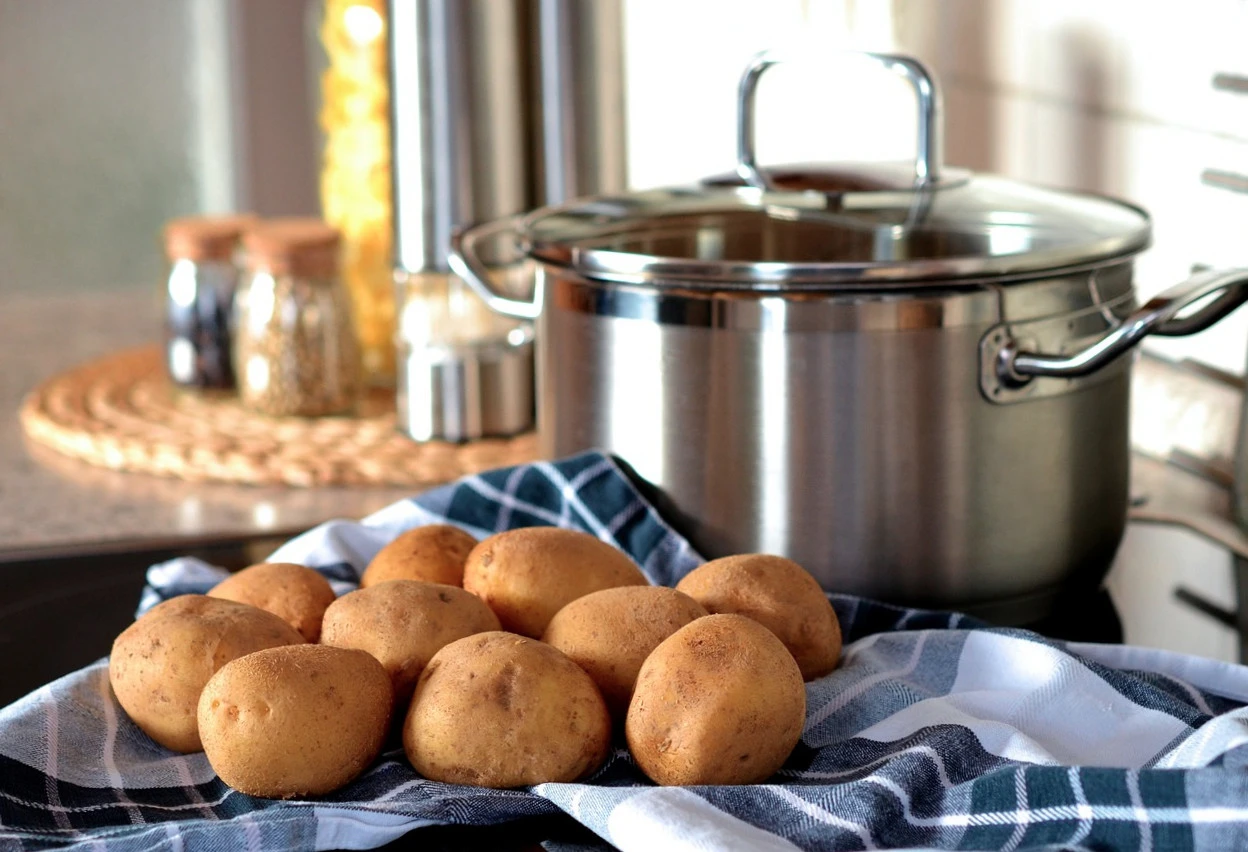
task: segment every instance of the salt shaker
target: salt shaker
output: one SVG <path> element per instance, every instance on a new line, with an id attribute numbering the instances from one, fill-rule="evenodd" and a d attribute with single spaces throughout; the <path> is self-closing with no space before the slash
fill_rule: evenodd
<path id="1" fill-rule="evenodd" d="M 164 228 L 165 251 L 169 264 L 166 293 L 165 354 L 167 372 L 174 383 L 183 387 L 229 389 L 236 385 L 231 362 L 231 320 L 232 304 L 240 273 L 235 261 L 240 234 L 257 220 L 250 215 L 186 217 L 172 220 Z"/>
<path id="2" fill-rule="evenodd" d="M 398 356 L 397 410 L 399 428 L 416 440 L 468 441 L 491 436 L 509 436 L 531 429 L 534 417 L 534 349 L 532 324 L 500 316 L 492 310 L 454 274 L 427 271 L 397 274 L 399 315 L 396 345 Z"/>
<path id="3" fill-rule="evenodd" d="M 351 316 L 350 297 L 342 281 L 339 257 L 341 233 L 318 219 L 276 219 L 256 226 L 245 233 L 246 271 L 235 298 L 234 360 L 241 402 L 248 407 L 263 414 L 310 416 L 349 413 L 355 405 L 361 382 L 360 354 Z"/>

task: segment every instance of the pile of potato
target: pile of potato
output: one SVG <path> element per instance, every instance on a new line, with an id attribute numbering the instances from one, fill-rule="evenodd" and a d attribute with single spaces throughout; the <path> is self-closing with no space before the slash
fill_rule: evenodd
<path id="1" fill-rule="evenodd" d="M 407 757 L 418 772 L 431 780 L 500 788 L 577 780 L 594 772 L 608 757 L 614 732 L 621 729 L 637 765 L 659 785 L 759 783 L 778 771 L 797 743 L 805 720 L 805 682 L 829 673 L 838 663 L 842 640 L 836 616 L 818 583 L 800 566 L 782 557 L 754 554 L 715 559 L 687 575 L 674 589 L 652 585 L 625 554 L 588 534 L 549 527 L 519 528 L 478 541 L 458 528 L 435 524 L 407 531 L 380 551 L 362 574 L 361 588 L 337 599 L 324 576 L 299 564 L 265 563 L 242 570 L 203 595 L 183 595 L 154 607 L 115 639 L 109 670 L 113 691 L 130 718 L 157 743 L 179 752 L 203 751 L 223 782 L 253 796 L 284 798 L 326 794 L 352 781 L 376 759 L 391 732 L 400 733 Z"/>

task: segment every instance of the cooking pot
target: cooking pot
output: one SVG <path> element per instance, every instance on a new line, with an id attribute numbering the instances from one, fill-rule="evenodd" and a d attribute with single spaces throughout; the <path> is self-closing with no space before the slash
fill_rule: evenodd
<path id="1" fill-rule="evenodd" d="M 920 144 L 914 168 L 760 170 L 753 152 L 754 93 L 759 78 L 780 56 L 756 56 L 742 78 L 739 95 L 738 179 L 576 201 L 458 232 L 453 240 L 452 267 L 501 314 L 537 319 L 540 446 L 549 457 L 597 447 L 621 457 L 654 491 L 668 517 L 707 556 L 759 551 L 786 555 L 804 565 L 828 589 L 918 605 L 962 608 L 1010 624 L 1043 618 L 1065 591 L 1099 585 L 1123 534 L 1128 505 L 1130 349 L 1147 334 L 1184 335 L 1206 328 L 1248 299 L 1248 270 L 1206 272 L 1137 308 L 1131 262 L 1150 242 L 1150 221 L 1144 210 L 1109 198 L 1062 192 L 941 166 L 939 100 L 931 75 L 913 57 L 861 54 L 906 77 L 917 93 Z M 515 249 L 536 263 L 532 301 L 501 293 L 485 260 Z"/>

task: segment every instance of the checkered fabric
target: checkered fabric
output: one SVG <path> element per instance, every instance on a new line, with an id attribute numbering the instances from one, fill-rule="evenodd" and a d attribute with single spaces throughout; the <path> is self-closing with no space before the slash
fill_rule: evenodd
<path id="1" fill-rule="evenodd" d="M 432 824 L 489 825 L 529 816 L 566 814 L 621 849 L 831 850 L 872 848 L 1157 850 L 1228 849 L 1248 847 L 1248 668 L 1165 652 L 1128 647 L 1067 644 L 1015 629 L 989 629 L 961 615 L 900 609 L 850 597 L 832 596 L 847 642 L 841 668 L 808 686 L 808 717 L 801 743 L 782 770 L 766 784 L 740 787 L 659 788 L 647 782 L 622 747 L 584 784 L 542 784 L 527 790 L 499 791 L 429 782 L 416 775 L 398 750 L 387 752 L 360 779 L 317 801 L 268 801 L 233 792 L 216 778 L 203 754 L 177 755 L 154 744 L 129 722 L 110 694 L 104 661 L 56 681 L 0 712 L 0 849 L 28 850 L 70 846 L 103 850 L 369 848 Z M 672 584 L 701 559 L 645 502 L 611 458 L 590 455 L 490 472 L 397 504 L 359 523 L 330 522 L 284 545 L 271 558 L 315 566 L 346 592 L 374 553 L 398 532 L 419 524 L 450 521 L 479 536 L 519 526 L 550 524 L 586 530 L 630 553 L 655 583 Z M 180 559 L 152 567 L 140 609 L 177 594 L 206 591 L 224 573 L 199 561 Z"/>

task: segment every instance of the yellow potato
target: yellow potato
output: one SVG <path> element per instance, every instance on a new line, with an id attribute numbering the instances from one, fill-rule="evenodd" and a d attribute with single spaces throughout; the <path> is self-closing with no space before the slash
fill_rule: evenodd
<path id="1" fill-rule="evenodd" d="M 805 687 L 795 659 L 769 629 L 742 615 L 712 615 L 693 621 L 662 642 L 643 664 L 626 718 L 625 735 L 633 757 L 645 774 L 660 785 L 712 785 L 761 783 L 779 770 L 799 740 L 805 720 Z"/>
<path id="2" fill-rule="evenodd" d="M 393 580 L 343 595 L 326 610 L 321 639 L 323 644 L 366 651 L 381 663 L 391 678 L 397 706 L 405 706 L 423 669 L 436 652 L 449 643 L 470 635 L 500 629 L 499 620 L 481 599 L 459 587 L 408 580 Z"/>
<path id="3" fill-rule="evenodd" d="M 250 795 L 269 798 L 288 798 L 327 794 L 356 778 L 379 754 L 389 726 L 392 698 L 389 678 L 380 664 L 366 652 L 316 645 L 304 645 L 260 651 L 227 663 L 205 686 L 198 704 L 198 722 L 208 762 L 227 785 Z"/>
<path id="4" fill-rule="evenodd" d="M 119 703 L 136 725 L 157 742 L 172 750 L 187 753 L 202 750 L 196 719 L 196 707 L 203 687 L 218 669 L 238 657 L 271 647 L 301 644 L 304 637 L 278 616 L 249 605 L 200 595 L 181 595 L 154 607 L 119 635 L 113 644 L 109 665 L 110 682 Z"/>
<path id="5" fill-rule="evenodd" d="M 442 524 L 435 524 L 415 528 L 404 532 L 380 550 L 366 568 L 361 578 L 361 587 L 366 588 L 389 580 L 404 579 L 459 586 L 463 585 L 464 563 L 469 553 L 478 542 L 473 536 L 454 526 Z"/>
<path id="6" fill-rule="evenodd" d="M 675 587 L 698 601 L 711 613 L 734 613 L 752 618 L 772 631 L 791 652 L 807 681 L 826 675 L 839 663 L 842 641 L 839 623 L 827 596 L 814 578 L 798 564 L 783 557 L 760 554 L 747 554 L 721 558 L 705 563 L 682 579 Z"/>
<path id="7" fill-rule="evenodd" d="M 548 782 L 570 782 L 590 774 L 604 761 L 610 749 L 611 723 L 607 708 L 594 683 L 583 670 L 553 647 L 512 633 L 492 632 L 468 637 L 447 645 L 433 657 L 419 680 L 402 732 L 406 756 L 421 775 L 432 780 L 497 788 L 509 788 Z"/>
<path id="8" fill-rule="evenodd" d="M 482 598 L 498 616 L 504 629 L 535 638 L 541 636 L 551 619 L 563 606 L 580 597 L 605 588 L 648 585 L 648 581 L 626 554 L 586 533 L 553 527 L 531 527 L 506 531 L 483 540 L 469 554 L 464 571 L 464 588 Z"/>
<path id="9" fill-rule="evenodd" d="M 249 567 L 225 579 L 208 592 L 208 596 L 249 604 L 277 615 L 298 630 L 307 642 L 316 642 L 320 635 L 322 617 L 326 609 L 335 599 L 335 594 L 326 578 L 311 568 L 291 563 L 261 563 Z"/>
<path id="10" fill-rule="evenodd" d="M 572 601 L 560 610 L 549 623 L 541 640 L 558 649 L 583 668 L 597 684 L 614 718 L 622 720 L 627 710 L 638 674 L 644 661 L 661 642 L 681 627 L 708 614 L 700 604 L 677 590 L 660 586 L 626 586 L 598 591 Z"/>

